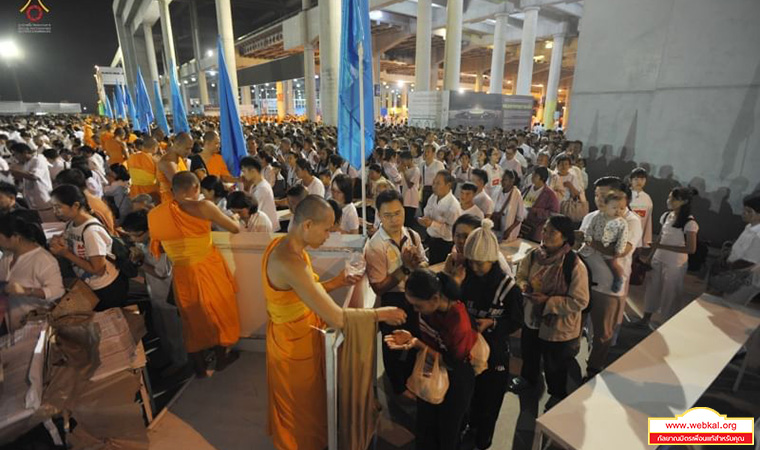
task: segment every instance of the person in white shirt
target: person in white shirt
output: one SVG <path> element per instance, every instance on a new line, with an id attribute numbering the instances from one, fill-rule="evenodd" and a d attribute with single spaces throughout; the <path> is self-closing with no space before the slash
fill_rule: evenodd
<path id="1" fill-rule="evenodd" d="M 433 193 L 433 182 L 436 176 L 440 171 L 445 170 L 444 164 L 440 161 L 436 159 L 436 147 L 430 144 L 426 144 L 424 147 L 424 158 L 423 162 L 420 166 L 420 170 L 422 178 L 422 196 L 421 201 L 422 205 L 427 205 L 427 201 Z"/>
<path id="2" fill-rule="evenodd" d="M 56 176 L 62 171 L 68 168 L 66 162 L 61 158 L 57 149 L 53 148 L 48 148 L 43 151 L 43 155 L 47 160 L 49 164 L 50 177 L 52 181 Z"/>
<path id="3" fill-rule="evenodd" d="M 351 180 L 347 175 L 343 174 L 336 177 L 331 184 L 331 198 L 337 202 L 342 211 L 340 222 L 340 232 L 343 234 L 359 234 L 360 222 L 356 208 L 353 202 L 353 185 Z"/>
<path id="4" fill-rule="evenodd" d="M 518 239 L 522 224 L 527 217 L 527 211 L 521 193 L 516 185 L 520 181 L 514 171 L 506 170 L 502 177 L 501 189 L 494 201 L 493 214 L 492 219 L 495 225 L 495 230 L 499 240 L 507 242 Z"/>
<path id="5" fill-rule="evenodd" d="M 578 199 L 585 202 L 585 194 L 582 187 L 581 182 L 570 170 L 572 165 L 570 156 L 561 156 L 557 158 L 557 171 L 550 180 L 549 186 L 556 193 L 560 203 L 567 202 L 573 199 Z"/>
<path id="6" fill-rule="evenodd" d="M 270 225 L 275 232 L 280 230 L 279 218 L 278 217 L 272 187 L 266 179 L 264 179 L 261 171 L 262 167 L 260 159 L 251 157 L 244 157 L 240 162 L 241 172 L 241 176 L 251 183 L 250 194 L 256 200 L 259 210 L 269 218 Z"/>
<path id="7" fill-rule="evenodd" d="M 504 157 L 501 162 L 501 168 L 504 170 L 511 170 L 515 172 L 521 178 L 523 173 L 522 166 L 516 156 L 518 153 L 516 147 L 510 144 L 505 150 Z"/>
<path id="8" fill-rule="evenodd" d="M 401 187 L 401 191 L 405 212 L 405 227 L 411 227 L 414 225 L 415 217 L 420 204 L 420 185 L 422 180 L 420 170 L 414 163 L 413 157 L 411 151 L 403 151 L 400 156 L 401 163 L 399 167 L 403 177 L 403 181 Z"/>
<path id="9" fill-rule="evenodd" d="M 631 274 L 632 255 L 641 238 L 642 232 L 640 219 L 636 214 L 629 210 L 624 217 L 629 229 L 628 238 L 625 250 L 619 258 L 620 263 L 625 271 L 625 279 L 622 290 L 613 293 L 610 288 L 612 284 L 612 273 L 604 259 L 604 255 L 612 255 L 615 250 L 605 246 L 601 241 L 594 241 L 582 247 L 581 252 L 594 278 L 594 284 L 591 288 L 591 296 L 594 306 L 590 312 L 593 328 L 593 347 L 588 360 L 588 372 L 590 377 L 599 372 L 605 367 L 616 329 L 622 322 L 629 285 L 627 281 Z M 626 193 L 626 188 L 620 179 L 616 177 L 602 177 L 595 182 L 595 201 L 597 205 L 603 204 L 603 200 L 608 193 L 615 191 Z M 585 234 L 588 230 L 595 216 L 601 213 L 597 210 L 586 215 L 583 220 L 579 231 L 578 242 L 583 242 Z"/>
<path id="10" fill-rule="evenodd" d="M 387 179 L 394 185 L 394 189 L 399 190 L 403 182 L 403 178 L 397 167 L 397 162 L 398 156 L 396 151 L 390 148 L 383 151 L 383 158 L 382 167 Z"/>
<path id="11" fill-rule="evenodd" d="M 258 232 L 273 233 L 273 227 L 272 223 L 268 216 L 259 210 L 259 205 L 254 197 L 241 191 L 237 191 L 230 194 L 227 199 L 228 208 L 233 214 L 233 218 L 236 217 L 240 224 L 241 228 L 248 232 Z"/>
<path id="12" fill-rule="evenodd" d="M 305 188 L 306 188 L 310 195 L 316 195 L 324 198 L 325 190 L 323 183 L 318 178 L 313 175 L 310 163 L 306 159 L 300 158 L 296 161 L 296 174 Z"/>
<path id="13" fill-rule="evenodd" d="M 503 169 L 499 164 L 501 157 L 501 153 L 499 149 L 494 147 L 490 149 L 488 154 L 489 162 L 485 167 L 480 167 L 488 174 L 488 185 L 487 192 L 491 198 L 494 198 L 500 189 L 501 177 L 503 173 Z"/>
<path id="14" fill-rule="evenodd" d="M 29 208 L 38 211 L 44 223 L 45 222 L 55 222 L 55 216 L 50 203 L 50 193 L 52 186 L 48 162 L 43 155 L 37 155 L 28 145 L 21 143 L 12 146 L 11 150 L 17 162 L 22 165 L 20 168 L 11 168 L 10 171 L 16 180 L 22 181 L 22 190 L 24 199 L 27 201 Z"/>
<path id="15" fill-rule="evenodd" d="M 381 333 L 386 336 L 401 328 L 409 330 L 413 333 L 417 330 L 418 325 L 416 313 L 405 297 L 405 280 L 414 269 L 427 266 L 424 249 L 419 234 L 404 225 L 405 208 L 400 194 L 391 189 L 378 194 L 376 201 L 377 214 L 380 218 L 381 226 L 364 247 L 364 253 L 367 266 L 366 271 L 369 282 L 374 292 L 379 298 L 381 307 L 394 306 L 403 309 L 407 314 L 407 322 L 401 327 L 396 327 L 380 324 Z M 404 394 L 411 398 L 406 388 L 406 382 L 413 370 L 415 358 L 411 354 L 403 358 L 401 352 L 394 352 L 383 346 L 383 360 L 386 374 L 390 380 L 393 392 L 397 395 Z"/>
<path id="16" fill-rule="evenodd" d="M 331 182 L 338 175 L 345 173 L 341 168 L 344 162 L 344 160 L 340 155 L 336 154 L 331 154 L 328 158 L 327 168 L 331 174 Z"/>
<path id="17" fill-rule="evenodd" d="M 534 149 L 525 143 L 525 136 L 511 137 L 508 140 L 507 147 L 511 146 L 515 148 L 516 151 L 515 158 L 521 166 L 524 172 L 528 168 L 529 162 L 532 163 L 535 159 L 535 153 Z"/>
<path id="18" fill-rule="evenodd" d="M 57 260 L 44 248 L 45 236 L 41 228 L 36 224 L 27 222 L 10 214 L 0 215 L 0 249 L 2 253 L 0 260 L 0 283 L 5 284 L 3 292 L 8 295 L 8 303 L 6 313 L 10 322 L 6 324 L 11 332 L 21 327 L 21 322 L 29 311 L 38 308 L 48 308 L 54 306 L 54 301 L 63 296 L 65 292 Z"/>
<path id="19" fill-rule="evenodd" d="M 472 215 L 481 219 L 485 217 L 483 212 L 473 201 L 478 188 L 474 183 L 466 182 L 461 187 L 459 199 L 460 201 L 460 206 L 462 210 L 462 214 L 467 214 Z"/>
<path id="20" fill-rule="evenodd" d="M 426 228 L 428 236 L 427 244 L 430 251 L 429 258 L 431 264 L 436 264 L 445 260 L 453 245 L 452 227 L 457 218 L 461 215 L 461 206 L 453 194 L 452 189 L 454 182 L 454 177 L 446 170 L 438 172 L 433 183 L 433 194 L 428 201 L 424 209 L 424 216 L 418 219 L 418 223 Z"/>
<path id="21" fill-rule="evenodd" d="M 157 258 L 150 250 L 150 237 L 148 227 L 148 211 L 144 210 L 130 213 L 124 219 L 122 227 L 134 243 L 135 247 L 131 254 L 132 261 L 140 266 L 140 271 L 144 277 L 147 291 L 150 299 L 152 323 L 153 330 L 159 338 L 159 343 L 164 352 L 169 358 L 171 366 L 163 371 L 162 374 L 173 373 L 184 367 L 187 362 L 188 357 L 183 343 L 182 326 L 177 307 L 168 301 L 172 293 L 173 268 L 167 254 L 163 252 Z"/>
<path id="22" fill-rule="evenodd" d="M 468 182 L 474 182 L 473 175 L 473 171 L 474 169 L 471 164 L 471 156 L 469 152 L 463 151 L 457 159 L 457 164 L 452 172 L 456 180 L 457 188 L 454 195 L 458 195 L 461 184 Z"/>
<path id="23" fill-rule="evenodd" d="M 651 198 L 644 190 L 647 180 L 648 175 L 646 170 L 642 168 L 636 168 L 631 173 L 629 177 L 631 186 L 632 198 L 630 206 L 631 210 L 640 217 L 643 231 L 642 239 L 637 248 L 648 248 L 652 238 L 652 219 L 653 203 Z"/>
<path id="24" fill-rule="evenodd" d="M 87 283 L 99 300 L 95 310 L 102 311 L 109 308 L 125 306 L 128 292 L 128 280 L 111 261 L 113 240 L 103 225 L 87 211 L 87 203 L 84 193 L 79 187 L 63 184 L 51 192 L 53 206 L 60 220 L 66 222 L 64 233 L 52 238 L 50 242 L 51 253 L 70 262 L 76 275 Z"/>
<path id="25" fill-rule="evenodd" d="M 477 188 L 476 194 L 473 202 L 478 206 L 483 213 L 485 218 L 490 218 L 494 211 L 494 201 L 490 196 L 486 188 L 488 185 L 488 174 L 484 170 L 478 169 L 473 169 L 473 182 Z"/>

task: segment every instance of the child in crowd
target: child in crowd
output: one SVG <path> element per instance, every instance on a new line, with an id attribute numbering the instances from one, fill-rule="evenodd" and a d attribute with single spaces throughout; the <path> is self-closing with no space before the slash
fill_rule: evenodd
<path id="1" fill-rule="evenodd" d="M 651 198 L 644 190 L 647 182 L 648 174 L 644 168 L 635 168 L 629 176 L 632 193 L 632 198 L 630 206 L 631 210 L 641 218 L 643 234 L 642 233 L 642 240 L 637 247 L 641 248 L 648 248 L 652 238 L 652 217 L 653 203 Z"/>
<path id="2" fill-rule="evenodd" d="M 627 222 L 623 218 L 626 212 L 625 199 L 624 194 L 617 192 L 611 192 L 604 197 L 604 202 L 600 207 L 601 214 L 596 215 L 590 225 L 586 238 L 587 244 L 595 240 L 601 241 L 605 247 L 610 248 L 614 251 L 614 255 L 604 258 L 613 274 L 612 292 L 617 293 L 622 289 L 625 275 L 625 271 L 618 256 L 625 251 L 629 232 Z"/>

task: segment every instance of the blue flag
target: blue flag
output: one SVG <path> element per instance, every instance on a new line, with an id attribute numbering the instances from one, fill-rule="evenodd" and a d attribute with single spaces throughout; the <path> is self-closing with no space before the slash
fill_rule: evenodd
<path id="1" fill-rule="evenodd" d="M 221 152 L 228 169 L 233 176 L 239 176 L 240 172 L 240 159 L 247 156 L 247 152 L 237 106 L 237 95 L 233 92 L 225 60 L 221 37 L 218 37 L 217 45 L 219 77 L 219 85 L 218 90 L 220 110 L 220 124 Z"/>
<path id="2" fill-rule="evenodd" d="M 126 86 L 122 86 L 125 92 L 127 111 L 129 120 L 132 122 L 132 128 L 136 130 L 142 130 L 141 125 L 138 119 L 136 108 L 131 96 L 130 89 Z"/>
<path id="3" fill-rule="evenodd" d="M 355 168 L 361 167 L 362 158 L 361 151 L 361 128 L 360 95 L 364 100 L 364 136 L 366 153 L 372 151 L 374 139 L 374 111 L 371 33 L 369 14 L 369 0 L 342 0 L 342 32 L 341 37 L 338 118 L 338 152 Z M 361 63 L 363 70 L 363 92 L 360 92 L 360 78 L 359 67 Z M 358 47 L 361 42 L 363 49 L 363 57 L 360 62 Z"/>
<path id="4" fill-rule="evenodd" d="M 142 127 L 142 131 L 146 132 L 150 132 L 150 126 L 154 120 L 154 116 L 151 105 L 150 100 L 143 77 L 142 76 L 140 68 L 138 67 L 136 95 L 137 111 L 139 121 Z"/>
<path id="5" fill-rule="evenodd" d="M 158 126 L 163 131 L 164 135 L 169 136 L 169 128 L 163 104 L 163 100 L 161 94 L 158 81 L 154 81 L 154 96 L 156 108 L 156 116 L 155 118 Z"/>
<path id="6" fill-rule="evenodd" d="M 114 119 L 114 116 L 110 101 L 107 95 L 103 95 L 105 96 L 105 100 L 104 109 L 105 115 L 111 119 Z"/>
<path id="7" fill-rule="evenodd" d="M 175 74 L 175 66 L 173 61 L 171 61 L 170 79 L 171 87 L 172 106 L 173 126 L 173 131 L 175 135 L 181 132 L 189 132 L 190 128 L 188 122 L 183 99 Z"/>
<path id="8" fill-rule="evenodd" d="M 119 119 L 126 119 L 127 117 L 125 109 L 125 104 L 124 93 L 120 84 L 115 85 L 115 97 L 116 109 L 117 115 Z"/>

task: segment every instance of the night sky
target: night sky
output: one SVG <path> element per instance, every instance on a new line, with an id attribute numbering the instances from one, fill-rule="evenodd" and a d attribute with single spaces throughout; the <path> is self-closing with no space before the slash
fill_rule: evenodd
<path id="1" fill-rule="evenodd" d="M 107 0 L 41 0 L 49 10 L 38 23 L 51 23 L 51 30 L 49 34 L 18 33 L 18 24 L 30 23 L 25 15 L 19 12 L 28 0 L 1 0 L 0 5 L 0 40 L 14 39 L 21 50 L 24 58 L 16 62 L 16 71 L 24 102 L 55 102 L 66 101 L 80 103 L 91 113 L 96 108 L 97 96 L 95 81 L 93 77 L 95 65 L 109 66 L 118 47 L 111 2 Z M 0 60 L 0 101 L 18 100 L 12 74 L 6 62 Z M 32 5 L 38 4 L 36 0 L 32 0 Z"/>

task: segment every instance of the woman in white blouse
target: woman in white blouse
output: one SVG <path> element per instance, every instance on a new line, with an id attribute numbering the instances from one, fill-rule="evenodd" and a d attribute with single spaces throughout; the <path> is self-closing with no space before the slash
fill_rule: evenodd
<path id="1" fill-rule="evenodd" d="M 273 226 L 268 216 L 262 212 L 258 210 L 258 204 L 255 198 L 241 191 L 237 191 L 230 194 L 227 199 L 227 206 L 232 213 L 237 216 L 241 224 L 241 228 L 248 232 L 260 232 L 273 233 Z"/>
<path id="2" fill-rule="evenodd" d="M 65 293 L 59 267 L 56 259 L 44 247 L 46 238 L 38 225 L 27 222 L 13 215 L 7 214 L 0 217 L 0 249 L 2 253 L 0 260 L 0 284 L 4 284 L 3 290 L 8 296 L 8 305 L 2 305 L 9 315 L 11 330 L 17 329 L 27 312 L 39 307 L 48 307 Z"/>
<path id="3" fill-rule="evenodd" d="M 360 223 L 357 210 L 353 202 L 353 188 L 351 180 L 347 175 L 342 174 L 335 177 L 331 184 L 331 196 L 338 204 L 342 209 L 342 214 L 340 224 L 340 232 L 344 234 L 359 234 Z"/>

